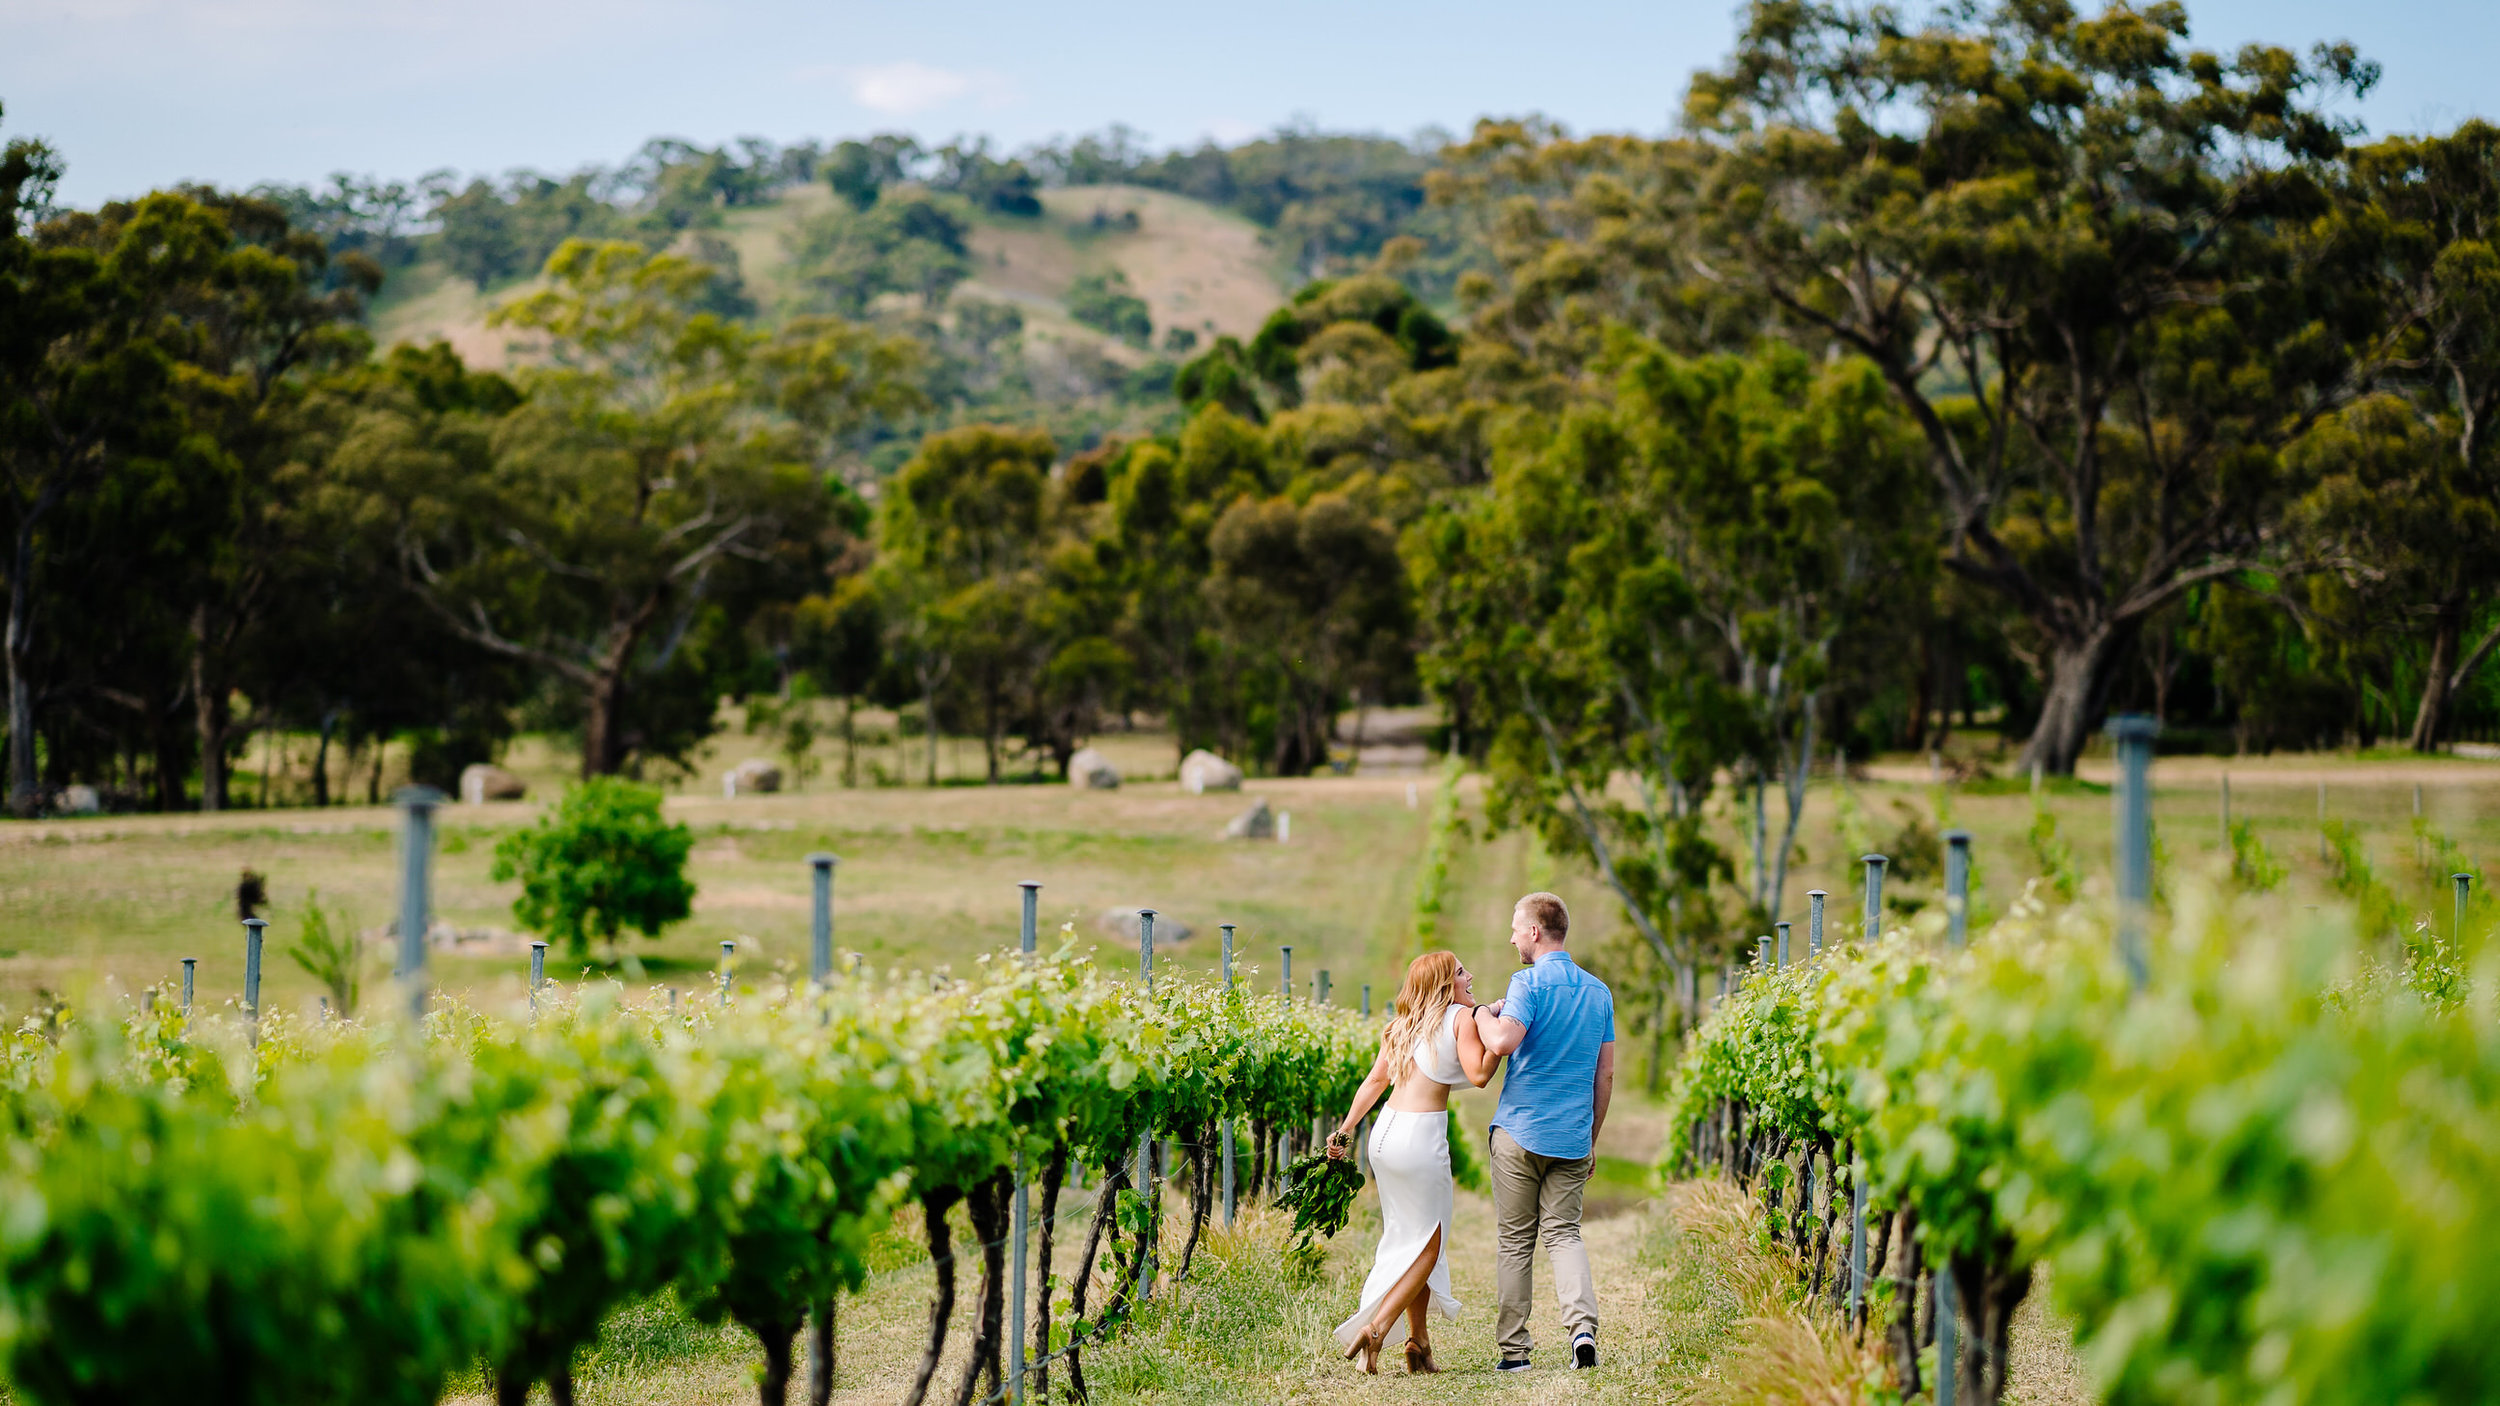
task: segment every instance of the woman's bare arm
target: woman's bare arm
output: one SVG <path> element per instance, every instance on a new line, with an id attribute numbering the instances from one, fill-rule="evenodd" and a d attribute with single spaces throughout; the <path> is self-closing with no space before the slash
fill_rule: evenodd
<path id="1" fill-rule="evenodd" d="M 1456 1037 L 1460 1067 L 1474 1088 L 1487 1086 L 1501 1059 L 1488 1049 L 1471 1011 L 1456 1023 Z"/>
<path id="2" fill-rule="evenodd" d="M 1377 1055 L 1372 1069 L 1354 1096 L 1349 1113 L 1328 1140 L 1327 1154 L 1333 1158 L 1344 1158 L 1351 1145 L 1353 1131 L 1391 1084 L 1387 1053 L 1385 1049 Z"/>

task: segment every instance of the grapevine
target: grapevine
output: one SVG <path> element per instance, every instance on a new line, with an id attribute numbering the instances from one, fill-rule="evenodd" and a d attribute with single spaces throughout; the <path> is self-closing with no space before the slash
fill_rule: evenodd
<path id="1" fill-rule="evenodd" d="M 999 1220 L 1015 1167 L 1116 1166 L 1145 1136 L 1201 1142 L 1214 1123 L 1254 1113 L 1303 1121 L 1348 1098 L 1368 1067 L 1374 1035 L 1353 1013 L 1178 984 L 1150 995 L 1070 957 L 989 959 L 960 981 L 858 975 L 820 991 L 749 992 L 729 1006 L 636 1004 L 611 982 L 545 991 L 527 1024 L 448 1004 L 416 1026 L 264 1018 L 256 1046 L 242 1020 L 159 1007 L 75 1014 L 1 1034 L 0 1359 L 21 1399 L 38 1404 L 208 1396 L 240 1403 L 433 1402 L 451 1373 L 487 1362 L 498 1400 L 518 1402 L 541 1380 L 569 1399 L 571 1363 L 614 1307 L 667 1285 L 699 1316 L 744 1324 L 765 1347 L 764 1401 L 784 1400 L 798 1324 L 865 1278 L 865 1246 L 907 1198 L 929 1209 L 933 1233 L 955 1200 L 972 1202 L 981 1242 L 971 1378 L 1001 1370 Z M 927 1360 L 933 1373 L 952 1318 L 953 1257 L 933 1243 L 941 1283 Z"/>
<path id="2" fill-rule="evenodd" d="M 1838 1186 L 1858 1167 L 1867 1179 L 1871 1274 L 1898 1233 L 1892 1352 L 1898 1385 L 1914 1396 L 1928 1371 L 1955 1371 L 1962 1401 L 1996 1401 L 2004 1390 L 2009 1326 L 2038 1262 L 2053 1266 L 2058 1305 L 2077 1322 L 2080 1349 L 2112 1400 L 2489 1400 L 2500 1380 L 2500 1033 L 2488 990 L 2445 953 L 2391 976 L 2352 957 L 2366 945 L 2328 923 L 2291 923 L 2252 898 L 2184 892 L 2148 988 L 2134 991 L 2098 918 L 2029 898 L 1964 952 L 1947 951 L 1934 924 L 1836 948 L 1812 965 L 1753 976 L 1698 1031 L 1676 1079 L 1668 1171 L 1718 1170 L 1756 1187 L 1787 1232 L 1808 1288 L 1839 1295 L 1838 1267 L 1825 1272 Z M 1953 1276 L 1962 1321 L 1957 1362 L 1923 1362 L 1913 1307 L 1921 1266 Z M 1824 1198 L 1787 1194 L 1818 1174 Z"/>

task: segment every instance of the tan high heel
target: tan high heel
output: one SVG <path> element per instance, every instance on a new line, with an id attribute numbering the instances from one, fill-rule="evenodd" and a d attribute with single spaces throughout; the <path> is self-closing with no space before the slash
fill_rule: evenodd
<path id="1" fill-rule="evenodd" d="M 1345 1352 L 1346 1360 L 1353 1361 L 1360 1355 L 1362 1372 L 1371 1375 L 1378 1375 L 1378 1356 L 1385 1334 L 1375 1329 L 1366 1329 Z"/>
<path id="2" fill-rule="evenodd" d="M 1413 1374 L 1434 1374 L 1440 1371 L 1433 1359 L 1429 1345 L 1420 1343 L 1410 1337 L 1404 1348 L 1408 1373 Z"/>

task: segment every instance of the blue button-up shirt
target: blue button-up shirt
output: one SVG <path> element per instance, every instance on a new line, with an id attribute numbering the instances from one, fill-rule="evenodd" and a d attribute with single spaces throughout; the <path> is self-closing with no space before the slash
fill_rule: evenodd
<path id="1" fill-rule="evenodd" d="M 1501 1014 L 1526 1026 L 1526 1036 L 1510 1057 L 1492 1126 L 1505 1129 L 1523 1150 L 1552 1158 L 1574 1159 L 1591 1155 L 1596 1067 L 1601 1047 L 1615 1039 L 1611 992 L 1603 982 L 1581 970 L 1566 951 L 1541 954 L 1534 964 L 1512 975 Z"/>

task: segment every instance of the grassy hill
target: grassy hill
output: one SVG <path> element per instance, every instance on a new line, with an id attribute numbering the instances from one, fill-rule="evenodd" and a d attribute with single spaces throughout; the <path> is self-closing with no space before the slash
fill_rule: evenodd
<path id="1" fill-rule="evenodd" d="M 976 271 L 952 296 L 1013 304 L 1024 314 L 1029 342 L 1087 348 L 1124 365 L 1138 364 L 1146 355 L 1068 316 L 1064 298 L 1078 276 L 1117 269 L 1150 309 L 1159 338 L 1167 328 L 1187 328 L 1204 340 L 1216 334 L 1249 335 L 1286 294 L 1288 265 L 1265 245 L 1256 224 L 1187 196 L 1133 186 L 1087 184 L 1043 191 L 1040 217 L 977 215 L 970 238 Z M 532 279 L 512 280 L 481 292 L 430 257 L 394 274 L 373 306 L 370 324 L 381 346 L 447 340 L 474 366 L 505 366 L 528 354 L 509 334 L 486 326 L 488 309 L 531 286 Z M 793 241 L 801 222 L 830 208 L 835 197 L 822 183 L 788 187 L 770 204 L 731 209 L 713 234 L 736 250 L 748 293 L 768 319 L 785 304 Z"/>

